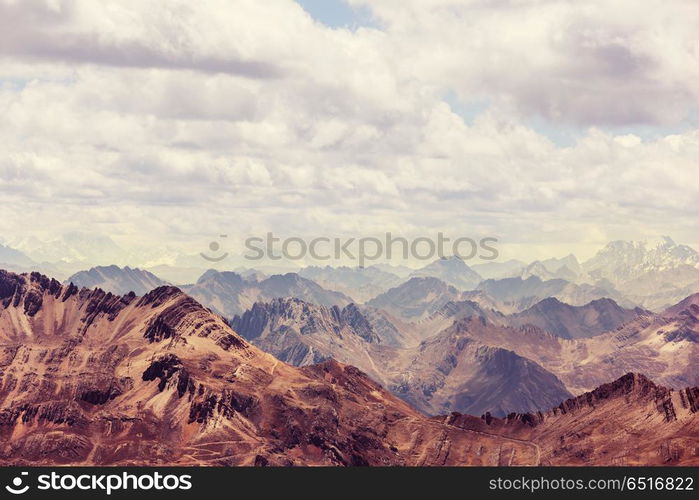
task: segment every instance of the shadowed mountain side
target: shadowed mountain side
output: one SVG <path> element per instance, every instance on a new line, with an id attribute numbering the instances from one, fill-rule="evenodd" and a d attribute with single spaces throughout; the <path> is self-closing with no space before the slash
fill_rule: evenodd
<path id="1" fill-rule="evenodd" d="M 453 411 L 475 414 L 488 412 L 502 417 L 511 411 L 534 411 L 554 405 L 571 394 L 557 377 L 532 361 L 505 349 L 487 346 L 451 331 L 434 337 L 403 354 L 400 366 L 391 366 L 391 371 L 395 374 L 389 389 L 413 405 L 432 415 Z"/>

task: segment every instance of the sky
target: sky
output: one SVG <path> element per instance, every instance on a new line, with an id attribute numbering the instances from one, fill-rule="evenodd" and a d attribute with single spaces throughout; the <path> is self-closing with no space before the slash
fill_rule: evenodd
<path id="1" fill-rule="evenodd" d="M 0 196 L 3 200 L 0 239 L 50 240 L 74 230 L 109 236 L 121 245 L 197 253 L 225 233 L 231 252 L 241 251 L 242 239 L 272 232 L 283 237 L 362 237 L 392 233 L 414 239 L 442 232 L 458 237 L 498 237 L 503 258 L 531 259 L 575 253 L 584 259 L 609 240 L 654 238 L 666 234 L 683 243 L 698 244 L 699 174 L 699 13 L 694 0 L 645 0 L 642 9 L 632 0 L 300 0 L 167 0 L 0 0 Z"/>

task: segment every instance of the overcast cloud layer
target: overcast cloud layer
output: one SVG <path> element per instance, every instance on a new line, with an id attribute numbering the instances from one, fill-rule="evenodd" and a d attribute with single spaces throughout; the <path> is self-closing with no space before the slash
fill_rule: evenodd
<path id="1" fill-rule="evenodd" d="M 5 239 L 34 236 L 46 239 L 74 229 L 107 234 L 122 244 L 168 246 L 194 252 L 223 232 L 234 240 L 256 234 L 370 236 L 390 231 L 411 237 L 443 231 L 455 235 L 499 237 L 508 257 L 535 257 L 576 251 L 582 255 L 611 239 L 638 239 L 666 233 L 685 243 L 699 243 L 696 216 L 699 210 L 699 39 L 696 34 L 699 17 L 695 0 L 608 1 L 518 0 L 350 0 L 373 15 L 372 27 L 336 30 L 320 24 L 292 0 L 107 1 L 73 0 L 0 0 L 0 195 L 4 201 L 0 232 Z M 558 140 L 560 130 L 573 135 L 569 143 Z"/>

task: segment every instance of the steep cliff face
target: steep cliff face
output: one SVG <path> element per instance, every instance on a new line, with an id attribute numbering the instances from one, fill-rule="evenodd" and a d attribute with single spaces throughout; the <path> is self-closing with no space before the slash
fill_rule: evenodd
<path id="1" fill-rule="evenodd" d="M 98 290 L 79 290 L 37 274 L 21 275 L 0 272 L 0 464 L 54 464 L 327 465 L 434 465 L 497 464 L 502 446 L 518 448 L 517 463 L 526 464 L 532 460 L 532 446 L 496 436 L 484 436 L 431 421 L 391 395 L 357 369 L 331 361 L 304 368 L 293 368 L 249 345 L 222 320 L 174 287 L 161 287 L 138 299 L 134 294 L 120 297 Z M 458 453 L 444 453 L 451 446 L 458 447 Z"/>
<path id="2" fill-rule="evenodd" d="M 541 465 L 648 465 L 652 464 L 683 465 L 699 465 L 699 407 L 696 403 L 699 387 L 673 390 L 655 384 L 643 375 L 628 373 L 620 378 L 575 398 L 568 399 L 547 412 L 511 414 L 504 419 L 493 418 L 489 413 L 480 418 L 456 413 L 437 420 L 456 427 L 521 439 L 537 445 Z"/>

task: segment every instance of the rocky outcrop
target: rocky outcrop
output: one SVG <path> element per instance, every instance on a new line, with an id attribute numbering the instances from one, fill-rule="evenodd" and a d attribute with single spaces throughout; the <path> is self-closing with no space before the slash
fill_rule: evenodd
<path id="1" fill-rule="evenodd" d="M 554 415 L 559 412 L 564 414 L 573 411 L 588 407 L 596 407 L 603 401 L 613 398 L 623 397 L 631 395 L 640 400 L 652 400 L 657 402 L 666 401 L 670 392 L 666 387 L 658 386 L 641 374 L 629 373 L 610 383 L 604 384 L 589 392 L 575 398 L 568 399 L 552 410 Z M 674 414 L 671 402 L 670 404 L 670 412 Z M 661 402 L 660 406 L 665 406 Z"/>
<path id="2" fill-rule="evenodd" d="M 352 303 L 342 309 L 336 306 L 333 307 L 333 315 L 337 318 L 337 322 L 341 325 L 349 327 L 354 333 L 367 342 L 374 343 L 380 343 L 381 339 L 368 320 L 354 303 Z"/>
<path id="3" fill-rule="evenodd" d="M 142 378 L 144 381 L 159 380 L 158 388 L 161 392 L 173 381 L 180 399 L 186 393 L 193 395 L 195 390 L 194 381 L 178 357 L 173 354 L 168 354 L 152 362 L 143 373 Z"/>

